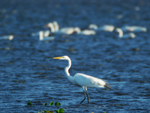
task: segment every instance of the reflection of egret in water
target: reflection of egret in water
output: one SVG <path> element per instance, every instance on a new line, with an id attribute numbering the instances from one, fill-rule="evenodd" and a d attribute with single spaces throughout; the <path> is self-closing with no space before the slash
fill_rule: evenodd
<path id="1" fill-rule="evenodd" d="M 116 32 L 119 33 L 118 37 L 121 38 L 135 38 L 137 36 L 133 33 L 128 33 L 124 34 L 122 29 L 120 28 L 116 28 Z"/>
<path id="2" fill-rule="evenodd" d="M 53 40 L 56 39 L 53 36 L 47 36 L 45 37 L 45 35 L 48 35 L 46 34 L 42 31 L 39 32 L 39 39 L 40 41 L 50 41 L 50 40 Z M 44 35 L 45 34 L 45 35 Z"/>
<path id="3" fill-rule="evenodd" d="M 84 94 L 84 99 L 80 102 L 82 103 L 86 98 L 87 96 L 88 102 L 89 104 L 89 98 L 87 90 L 87 87 L 95 87 L 104 88 L 102 87 L 110 88 L 110 89 L 112 88 L 108 86 L 108 83 L 107 83 L 101 79 L 90 76 L 85 74 L 79 73 L 75 74 L 74 76 L 70 76 L 69 70 L 71 66 L 71 59 L 67 56 L 64 56 L 60 57 L 54 57 L 53 59 L 67 60 L 68 61 L 68 65 L 69 66 L 65 67 L 66 78 L 67 77 L 69 81 L 76 85 L 82 86 Z"/>
<path id="4" fill-rule="evenodd" d="M 13 40 L 14 36 L 12 35 L 8 35 L 4 36 L 0 36 L 0 40 Z"/>

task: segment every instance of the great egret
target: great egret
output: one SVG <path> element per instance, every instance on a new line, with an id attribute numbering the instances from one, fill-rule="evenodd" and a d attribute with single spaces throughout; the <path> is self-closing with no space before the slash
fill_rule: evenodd
<path id="1" fill-rule="evenodd" d="M 112 25 L 105 25 L 98 27 L 98 26 L 94 24 L 91 24 L 90 23 L 89 28 L 92 29 L 99 31 L 105 31 L 110 32 L 114 31 L 115 27 Z"/>
<path id="2" fill-rule="evenodd" d="M 125 26 L 123 27 L 122 28 L 123 31 L 138 32 L 147 32 L 147 28 L 146 27 L 136 26 Z"/>
<path id="3" fill-rule="evenodd" d="M 128 33 L 124 34 L 122 29 L 120 28 L 116 28 L 116 32 L 120 33 L 119 34 L 119 38 L 125 38 L 123 39 L 128 38 L 136 38 L 136 35 L 133 33 Z"/>
<path id="4" fill-rule="evenodd" d="M 13 40 L 14 36 L 12 35 L 8 35 L 4 36 L 0 36 L 0 40 Z"/>
<path id="5" fill-rule="evenodd" d="M 45 35 L 48 35 L 46 34 L 42 31 L 40 31 L 39 34 L 39 40 L 41 41 L 45 41 L 54 40 L 56 38 L 52 36 L 50 36 L 45 37 Z"/>
<path id="6" fill-rule="evenodd" d="M 59 57 L 54 57 L 53 59 L 67 60 L 68 61 L 68 65 L 69 66 L 65 67 L 66 78 L 67 76 L 68 80 L 74 84 L 81 86 L 82 86 L 84 94 L 84 98 L 81 102 L 80 105 L 86 98 L 87 96 L 88 102 L 89 104 L 89 98 L 87 90 L 87 87 L 97 87 L 104 88 L 102 87 L 110 88 L 110 89 L 112 88 L 108 86 L 108 83 L 107 83 L 101 79 L 90 76 L 85 74 L 79 73 L 75 74 L 74 76 L 70 76 L 69 70 L 71 66 L 71 59 L 67 56 L 63 56 Z"/>
<path id="7" fill-rule="evenodd" d="M 87 29 L 80 31 L 82 30 L 78 27 L 75 27 L 74 30 L 75 33 L 83 35 L 95 35 L 96 33 L 96 31 L 91 29 Z"/>
<path id="8" fill-rule="evenodd" d="M 51 32 L 54 33 L 55 32 L 55 28 L 53 22 L 52 24 L 51 22 L 47 24 L 46 27 L 50 28 Z"/>
<path id="9" fill-rule="evenodd" d="M 52 33 L 59 34 L 64 34 L 69 35 L 74 33 L 74 27 L 67 27 L 59 29 L 59 25 L 58 25 L 57 21 L 55 21 L 52 23 L 47 24 L 47 28 L 48 26 L 50 28 Z"/>

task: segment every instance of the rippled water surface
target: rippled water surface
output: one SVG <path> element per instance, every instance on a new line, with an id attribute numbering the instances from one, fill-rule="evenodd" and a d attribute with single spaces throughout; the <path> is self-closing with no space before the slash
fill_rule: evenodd
<path id="1" fill-rule="evenodd" d="M 15 38 L 11 41 L 7 40 L 0 40 L 0 112 L 16 112 L 21 113 L 26 112 L 37 112 L 40 110 L 56 110 L 57 107 L 44 106 L 43 104 L 57 101 L 61 103 L 61 107 L 64 108 L 66 113 L 102 113 L 106 112 L 109 113 L 113 112 L 124 113 L 128 112 L 132 113 L 139 112 L 143 113 L 150 112 L 150 35 L 149 31 L 150 21 L 150 0 L 128 0 L 124 1 L 120 0 L 91 0 L 72 0 L 74 1 L 67 0 L 63 1 L 59 0 L 27 0 L 23 1 L 17 0 L 6 0 L 0 2 L 0 35 L 6 35 L 13 34 Z M 70 35 L 55 35 L 55 40 L 46 42 L 39 41 L 38 37 L 32 37 L 30 33 L 42 30 L 46 30 L 45 26 L 48 22 L 52 22 L 57 20 L 61 28 L 70 26 L 79 27 L 82 29 L 86 29 L 90 23 L 96 24 L 99 26 L 108 24 L 117 27 L 121 27 L 127 25 L 143 26 L 147 28 L 147 32 L 138 32 L 135 39 L 121 39 L 116 36 L 115 32 L 106 32 L 100 31 L 95 35 L 87 36 L 74 34 Z M 81 87 L 77 87 L 70 83 L 64 75 L 64 68 L 67 64 L 67 61 L 53 60 L 53 56 L 61 56 L 63 55 L 68 55 L 72 60 L 72 67 L 70 71 L 71 75 L 73 75 L 78 72 L 87 74 L 95 77 L 102 78 L 110 84 L 113 90 L 94 88 L 88 88 L 88 92 L 90 97 L 90 104 L 87 103 L 87 99 L 83 104 L 79 104 L 83 97 L 83 92 Z M 27 104 L 29 100 L 34 104 L 32 106 L 28 106 Z"/>

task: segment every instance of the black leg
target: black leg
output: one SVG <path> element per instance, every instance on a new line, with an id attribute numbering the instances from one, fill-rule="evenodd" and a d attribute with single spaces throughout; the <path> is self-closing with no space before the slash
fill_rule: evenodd
<path id="1" fill-rule="evenodd" d="M 88 92 L 86 90 L 87 100 L 88 98 L 88 102 L 89 104 L 89 99 Z"/>
<path id="2" fill-rule="evenodd" d="M 84 91 L 84 99 L 82 100 L 80 104 L 86 99 L 86 93 Z"/>

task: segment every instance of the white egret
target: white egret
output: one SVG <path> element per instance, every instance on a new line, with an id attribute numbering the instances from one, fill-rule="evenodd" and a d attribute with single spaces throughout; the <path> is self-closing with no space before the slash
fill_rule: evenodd
<path id="1" fill-rule="evenodd" d="M 76 33 L 80 35 L 95 35 L 96 33 L 96 31 L 91 29 L 87 29 L 80 31 L 82 30 L 78 27 L 75 27 L 74 29 L 74 33 Z"/>
<path id="2" fill-rule="evenodd" d="M 138 32 L 147 32 L 147 28 L 146 27 L 136 26 L 125 26 L 123 27 L 122 28 L 123 31 Z"/>
<path id="3" fill-rule="evenodd" d="M 47 28 L 48 26 L 50 28 L 52 33 L 57 34 L 64 34 L 69 35 L 74 33 L 74 27 L 67 27 L 59 29 L 59 25 L 58 25 L 57 21 L 54 21 L 52 24 L 51 22 L 47 24 Z"/>
<path id="4" fill-rule="evenodd" d="M 84 98 L 81 102 L 80 105 L 86 98 L 87 96 L 88 102 L 89 104 L 89 98 L 87 90 L 87 87 L 97 87 L 104 88 L 102 87 L 110 88 L 110 89 L 112 88 L 108 86 L 108 83 L 107 83 L 101 79 L 90 76 L 85 74 L 79 73 L 75 74 L 74 76 L 70 76 L 69 70 L 71 66 L 71 59 L 67 56 L 63 56 L 59 57 L 54 57 L 53 59 L 67 60 L 68 61 L 68 65 L 69 66 L 65 67 L 66 78 L 67 77 L 69 81 L 76 85 L 82 86 L 84 94 Z"/>
<path id="5" fill-rule="evenodd" d="M 90 24 L 89 27 L 91 29 L 93 29 L 99 31 L 105 31 L 110 32 L 114 31 L 115 27 L 116 26 L 110 25 L 105 25 L 98 27 L 98 26 L 94 24 Z"/>
<path id="6" fill-rule="evenodd" d="M 0 36 L 0 40 L 13 40 L 14 36 L 12 35 L 8 35 L 4 36 Z"/>
<path id="7" fill-rule="evenodd" d="M 123 39 L 130 38 L 136 38 L 136 35 L 133 33 L 128 33 L 124 34 L 122 29 L 120 28 L 116 28 L 116 32 L 120 33 L 119 34 L 119 38 L 125 38 Z"/>
<path id="8" fill-rule="evenodd" d="M 55 39 L 55 37 L 51 36 L 46 36 L 46 37 L 44 36 L 48 34 L 46 34 L 42 31 L 40 31 L 39 34 L 39 40 L 42 41 L 49 41 L 50 39 L 50 41 Z"/>
<path id="9" fill-rule="evenodd" d="M 55 28 L 54 24 L 50 22 L 50 23 L 47 24 L 46 27 L 50 28 L 51 32 L 54 33 L 55 32 Z"/>

